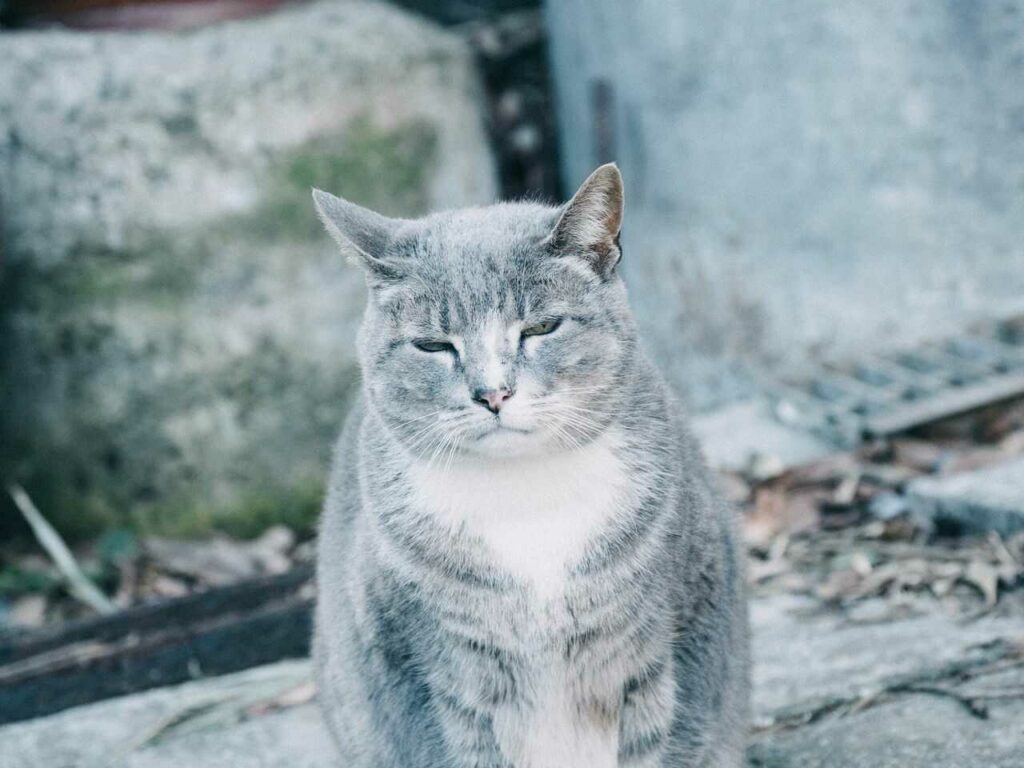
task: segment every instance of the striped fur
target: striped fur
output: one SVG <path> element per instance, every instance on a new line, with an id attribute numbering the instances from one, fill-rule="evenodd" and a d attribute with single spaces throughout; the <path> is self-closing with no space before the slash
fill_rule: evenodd
<path id="1" fill-rule="evenodd" d="M 615 272 L 622 186 L 615 168 L 604 167 L 563 210 L 519 203 L 439 214 L 415 221 L 388 220 L 318 192 L 317 205 L 332 234 L 367 270 L 370 298 L 359 341 L 364 391 L 339 440 L 320 532 L 315 656 L 323 711 L 340 750 L 339 766 L 354 768 L 568 768 L 740 766 L 745 736 L 748 658 L 742 571 L 732 515 L 715 493 L 700 455 L 663 383 L 640 351 L 623 284 Z M 497 415 L 471 401 L 473 391 L 500 385 L 516 392 Z M 521 337 L 521 330 L 545 319 L 562 321 L 549 335 Z M 424 352 L 411 342 L 444 339 L 452 351 Z"/>

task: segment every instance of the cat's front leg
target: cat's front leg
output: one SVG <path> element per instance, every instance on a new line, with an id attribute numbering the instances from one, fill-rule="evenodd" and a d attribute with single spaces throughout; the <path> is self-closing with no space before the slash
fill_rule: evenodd
<path id="1" fill-rule="evenodd" d="M 618 768 L 619 718 L 618 707 L 581 703 L 574 699 L 568 687 L 552 685 L 536 696 L 528 710 L 504 712 L 495 718 L 495 735 L 504 753 L 510 755 L 516 768 Z"/>
<path id="2" fill-rule="evenodd" d="M 676 687 L 672 657 L 667 655 L 663 658 L 654 657 L 636 668 L 623 687 L 623 703 L 620 732 L 619 764 L 624 768 L 656 768 L 662 764 L 672 727 L 675 709 Z"/>
<path id="3" fill-rule="evenodd" d="M 438 714 L 448 753 L 449 763 L 444 768 L 518 768 L 501 749 L 494 731 L 494 717 L 455 695 L 446 695 L 435 698 L 435 710 Z"/>

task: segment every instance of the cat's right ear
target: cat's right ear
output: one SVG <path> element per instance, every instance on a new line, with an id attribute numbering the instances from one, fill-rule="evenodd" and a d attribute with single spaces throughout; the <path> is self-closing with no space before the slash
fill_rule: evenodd
<path id="1" fill-rule="evenodd" d="M 583 183 L 570 202 L 565 205 L 559 220 L 549 238 L 551 245 L 559 251 L 582 258 L 603 278 L 609 278 L 621 258 L 619 238 L 623 215 L 623 181 L 618 167 L 613 163 L 608 163 L 595 170 Z"/>
<path id="2" fill-rule="evenodd" d="M 314 189 L 312 193 L 318 215 L 328 232 L 341 248 L 342 252 L 364 267 L 371 276 L 383 281 L 396 280 L 399 276 L 394 265 L 387 262 L 381 257 L 401 222 L 386 217 L 318 189 Z"/>

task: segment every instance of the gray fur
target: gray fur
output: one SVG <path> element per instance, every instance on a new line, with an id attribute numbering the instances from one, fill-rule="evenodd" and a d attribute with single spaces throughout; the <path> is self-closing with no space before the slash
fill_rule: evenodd
<path id="1" fill-rule="evenodd" d="M 529 712 L 542 658 L 559 657 L 568 664 L 580 717 L 606 717 L 618 723 L 618 766 L 741 766 L 748 700 L 748 650 L 742 565 L 732 511 L 718 497 L 702 458 L 661 378 L 640 351 L 624 285 L 615 272 L 622 201 L 618 170 L 607 165 L 594 173 L 570 205 L 557 209 L 524 202 L 448 212 L 412 221 L 388 220 L 318 191 L 317 206 L 332 236 L 366 268 L 370 297 L 358 343 L 364 377 L 362 402 L 352 411 L 339 441 L 320 532 L 315 652 L 322 709 L 342 755 L 338 765 L 353 768 L 513 768 L 495 733 L 496 723 L 510 712 Z M 491 559 L 482 541 L 446 527 L 414 507 L 409 472 L 418 461 L 444 467 L 460 461 L 494 462 L 578 450 L 612 428 L 625 437 L 617 452 L 641 490 L 631 508 L 608 523 L 573 566 L 560 604 L 572 621 L 547 627 L 529 588 Z M 581 393 L 574 411 L 546 410 L 542 427 L 521 440 L 486 447 L 496 417 L 470 400 L 474 389 L 488 384 L 479 335 L 486 321 L 496 316 L 508 324 L 564 316 L 563 326 L 538 343 L 531 358 L 513 344 L 501 351 L 502 385 L 531 385 L 538 402 L 567 389 Z M 463 343 L 455 362 L 415 348 L 412 340 L 460 337 Z"/>

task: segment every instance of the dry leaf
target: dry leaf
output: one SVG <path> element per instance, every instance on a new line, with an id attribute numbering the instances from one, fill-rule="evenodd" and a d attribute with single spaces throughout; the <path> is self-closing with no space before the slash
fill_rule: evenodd
<path id="1" fill-rule="evenodd" d="M 967 567 L 962 576 L 963 581 L 978 589 L 984 598 L 986 607 L 990 608 L 996 605 L 998 598 L 998 573 L 992 566 L 981 561 L 973 561 Z"/>

